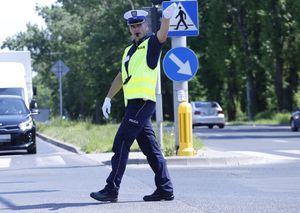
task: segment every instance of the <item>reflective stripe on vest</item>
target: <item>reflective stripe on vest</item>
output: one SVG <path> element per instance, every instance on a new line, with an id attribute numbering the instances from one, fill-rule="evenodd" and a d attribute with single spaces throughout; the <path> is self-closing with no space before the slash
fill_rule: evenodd
<path id="1" fill-rule="evenodd" d="M 125 68 L 125 63 L 127 59 L 128 61 L 127 55 L 129 50 L 131 46 L 127 47 L 124 52 L 122 60 L 122 79 L 123 83 L 124 83 L 128 76 L 132 76 L 131 77 L 127 84 L 123 84 L 124 99 L 125 99 L 125 106 L 128 99 L 135 99 L 139 98 L 149 100 L 156 101 L 156 93 L 155 95 L 156 90 L 157 74 L 158 68 L 152 69 L 147 65 L 147 52 L 148 48 L 149 38 L 148 38 L 139 45 L 129 60 L 128 69 L 128 75 Z"/>

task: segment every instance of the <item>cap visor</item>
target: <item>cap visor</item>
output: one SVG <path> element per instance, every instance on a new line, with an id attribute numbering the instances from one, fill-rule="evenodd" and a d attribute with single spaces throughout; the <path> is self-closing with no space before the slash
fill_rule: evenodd
<path id="1" fill-rule="evenodd" d="M 128 19 L 127 24 L 130 25 L 141 24 L 145 22 L 145 18 L 144 17 L 142 18 L 135 18 L 137 17 Z"/>

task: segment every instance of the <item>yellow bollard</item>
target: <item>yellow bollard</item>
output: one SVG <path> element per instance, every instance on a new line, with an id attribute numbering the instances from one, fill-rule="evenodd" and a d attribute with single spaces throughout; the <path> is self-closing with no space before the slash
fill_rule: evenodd
<path id="1" fill-rule="evenodd" d="M 183 102 L 179 104 L 178 112 L 179 132 L 179 146 L 178 155 L 181 156 L 194 156 L 196 152 L 195 151 L 193 147 L 192 122 L 192 110 L 191 105 L 187 102 Z"/>

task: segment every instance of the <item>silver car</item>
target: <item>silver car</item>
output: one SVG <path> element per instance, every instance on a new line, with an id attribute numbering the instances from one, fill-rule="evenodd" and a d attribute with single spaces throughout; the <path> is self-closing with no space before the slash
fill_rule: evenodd
<path id="1" fill-rule="evenodd" d="M 191 102 L 192 110 L 192 116 L 193 128 L 196 126 L 208 126 L 208 128 L 212 128 L 216 125 L 220 128 L 224 128 L 225 124 L 225 118 L 223 110 L 220 105 L 216 102 L 204 101 L 194 101 L 196 102 Z"/>

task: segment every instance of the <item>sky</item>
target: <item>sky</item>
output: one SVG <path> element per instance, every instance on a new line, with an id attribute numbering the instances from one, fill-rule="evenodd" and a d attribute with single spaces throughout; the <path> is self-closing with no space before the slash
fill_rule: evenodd
<path id="1" fill-rule="evenodd" d="M 0 0 L 0 46 L 2 46 L 3 41 L 8 37 L 17 34 L 18 32 L 22 32 L 26 31 L 26 24 L 28 23 L 37 24 L 41 27 L 45 27 L 44 21 L 40 15 L 39 17 L 35 9 L 35 5 L 42 6 L 49 6 L 57 1 L 55 0 Z"/>

